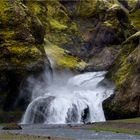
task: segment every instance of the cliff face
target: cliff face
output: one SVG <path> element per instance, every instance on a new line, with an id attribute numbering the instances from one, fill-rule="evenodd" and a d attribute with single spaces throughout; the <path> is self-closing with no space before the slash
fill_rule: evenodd
<path id="1" fill-rule="evenodd" d="M 139 26 L 140 20 L 138 17 L 140 9 L 140 4 L 139 2 L 137 3 L 127 3 L 133 6 L 134 4 L 134 7 L 130 7 L 130 13 L 128 16 L 131 23 L 135 28 L 137 31 L 136 33 L 129 37 L 121 44 L 121 48 L 119 50 L 118 56 L 114 62 L 109 69 L 109 73 L 107 74 L 107 78 L 111 80 L 115 83 L 116 87 L 115 94 L 104 102 L 104 108 L 106 116 L 109 119 L 127 118 L 140 116 L 140 85 L 140 79 L 139 81 L 140 75 L 140 41 L 140 30 Z"/>
<path id="2" fill-rule="evenodd" d="M 8 111 L 17 110 L 17 111 L 19 115 L 19 110 L 21 110 L 25 104 L 27 105 L 26 101 L 24 100 L 21 104 L 23 103 L 23 105 L 15 107 L 15 103 L 16 103 L 19 96 L 21 85 L 26 78 L 30 75 L 34 75 L 36 76 L 42 73 L 46 68 L 49 69 L 49 62 L 45 53 L 43 46 L 45 30 L 42 24 L 41 23 L 34 14 L 32 14 L 24 4 L 20 1 L 1 1 L 0 4 L 0 39 L 0 109 L 1 107 L 0 118 L 3 113 L 3 111 Z M 27 92 L 27 96 L 25 98 L 30 96 Z M 12 117 L 13 113 L 10 118 L 13 119 Z"/>
<path id="3" fill-rule="evenodd" d="M 139 93 L 140 87 L 140 79 L 139 81 L 140 75 L 140 47 L 139 43 L 140 35 L 140 31 L 139 31 L 126 40 L 122 45 L 122 47 L 117 58 L 111 67 L 110 67 L 108 75 L 107 73 L 107 78 L 115 82 L 116 88 L 114 95 L 110 98 L 105 101 L 104 104 L 105 113 L 108 119 L 110 118 L 114 119 L 121 118 L 126 118 L 140 116 L 140 91 Z"/>
<path id="4" fill-rule="evenodd" d="M 136 116 L 140 115 L 139 105 L 140 107 L 139 78 L 139 52 L 140 54 L 139 40 L 140 18 L 139 20 L 140 12 L 140 5 L 139 1 L 125 0 L 86 0 L 88 1 L 76 0 L 69 1 L 63 0 L 40 0 L 36 1 L 30 0 L 8 0 L 0 3 L 0 62 L 0 104 L 1 112 L 6 111 L 24 110 L 28 101 L 22 99 L 15 108 L 16 99 L 19 95 L 20 88 L 28 76 L 33 75 L 37 77 L 46 69 L 50 69 L 50 65 L 47 56 L 54 62 L 54 68 L 58 70 L 69 69 L 76 71 L 108 70 L 109 72 L 107 78 L 113 81 L 117 87 L 114 95 L 104 103 L 104 107 L 107 118 L 114 118 Z M 21 104 L 25 104 L 24 108 Z"/>

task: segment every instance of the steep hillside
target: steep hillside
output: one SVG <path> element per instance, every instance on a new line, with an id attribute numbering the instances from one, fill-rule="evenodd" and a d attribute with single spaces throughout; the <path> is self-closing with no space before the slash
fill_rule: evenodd
<path id="1" fill-rule="evenodd" d="M 109 73 L 107 74 L 107 78 L 111 80 L 115 83 L 116 87 L 116 89 L 114 95 L 110 98 L 104 102 L 104 105 L 105 113 L 108 119 L 129 118 L 133 117 L 140 116 L 140 79 L 140 41 L 140 35 L 139 26 L 140 20 L 138 16 L 139 14 L 140 8 L 140 4 L 139 2 L 135 3 L 131 1 L 129 1 L 128 5 L 130 10 L 129 19 L 137 31 L 136 33 L 126 39 L 121 45 L 118 56 L 113 64 L 109 69 Z"/>

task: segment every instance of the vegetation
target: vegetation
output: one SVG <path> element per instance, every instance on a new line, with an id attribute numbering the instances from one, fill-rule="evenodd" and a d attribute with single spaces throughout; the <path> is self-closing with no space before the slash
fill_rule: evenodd
<path id="1" fill-rule="evenodd" d="M 126 119 L 114 120 L 113 121 L 113 122 L 117 122 L 128 123 L 140 123 L 140 118 L 138 117 L 139 118 L 134 118 Z"/>
<path id="2" fill-rule="evenodd" d="M 3 133 L 5 134 L 0 134 L 0 139 L 7 140 L 19 139 L 22 140 L 48 140 L 51 138 L 48 136 L 49 137 L 37 136 L 25 135 L 21 134 L 23 135 L 19 134 L 15 134 L 7 133 Z M 60 140 L 59 137 L 58 140 Z"/>
<path id="3" fill-rule="evenodd" d="M 140 135 L 140 131 L 138 130 L 134 130 L 133 128 L 133 130 L 118 128 L 113 128 L 112 126 L 108 127 L 110 126 L 105 127 L 101 126 L 96 126 L 90 130 L 98 131 L 96 132 L 101 131 L 108 131 L 118 133 L 123 133 L 135 135 Z"/>
<path id="4" fill-rule="evenodd" d="M 46 47 L 45 49 L 47 56 L 51 59 L 49 60 L 53 61 L 52 66 L 55 68 L 59 68 L 57 69 L 63 68 L 61 69 L 68 68 L 72 70 L 81 70 L 85 68 L 86 63 L 78 58 L 77 56 L 77 58 L 69 54 L 66 54 L 69 52 L 65 52 L 65 50 L 61 48 L 59 48 L 59 47 L 49 43 L 45 45 L 47 46 Z"/>
<path id="5" fill-rule="evenodd" d="M 135 124 L 140 125 L 140 118 L 133 118 L 131 119 L 124 119 L 118 120 L 108 121 L 104 123 L 97 123 L 93 124 L 92 128 L 90 128 L 91 130 L 98 131 L 109 131 L 117 133 L 124 133 L 136 135 L 140 135 L 140 131 L 139 128 L 137 128 L 136 129 Z"/>

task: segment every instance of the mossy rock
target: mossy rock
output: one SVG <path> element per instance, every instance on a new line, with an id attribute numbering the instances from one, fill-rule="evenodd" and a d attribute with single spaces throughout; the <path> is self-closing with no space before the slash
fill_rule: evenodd
<path id="1" fill-rule="evenodd" d="M 1 129 L 5 130 L 21 130 L 23 128 L 18 124 L 14 123 L 10 123 L 8 124 Z"/>
<path id="2" fill-rule="evenodd" d="M 20 87 L 22 83 L 28 76 L 33 75 L 38 75 L 38 76 L 47 68 L 45 67 L 50 68 L 50 64 L 44 51 L 44 44 L 45 29 L 43 25 L 39 19 L 34 15 L 22 1 L 18 0 L 14 0 L 13 3 L 12 2 L 3 0 L 0 4 L 1 7 L 0 12 L 1 19 L 0 20 L 0 44 L 1 42 L 0 49 L 0 75 L 5 78 L 0 79 L 0 89 L 0 93 L 3 93 L 2 103 L 3 103 L 1 108 L 7 111 L 16 109 L 15 106 L 16 98 L 18 98 L 20 90 L 19 86 Z M 1 84 L 1 83 L 5 82 L 7 84 Z M 9 87 L 6 90 L 5 86 Z"/>
<path id="3" fill-rule="evenodd" d="M 75 12 L 73 14 L 77 15 L 75 16 L 85 17 L 89 17 L 94 15 L 97 9 L 98 4 L 98 0 L 90 0 L 86 1 L 80 0 L 77 4 Z"/>
<path id="4" fill-rule="evenodd" d="M 80 71 L 84 70 L 84 69 L 86 65 L 86 63 L 84 61 L 77 57 L 73 56 L 69 53 L 63 49 L 59 47 L 48 42 L 48 44 L 46 41 L 46 46 L 45 50 L 47 55 L 50 59 L 52 62 L 52 66 L 55 70 L 55 68 L 58 69 L 68 69 L 76 71 Z"/>
<path id="5" fill-rule="evenodd" d="M 140 94 L 139 89 L 140 91 L 139 84 L 140 84 L 139 80 L 138 80 L 140 76 L 138 70 L 139 72 L 140 65 L 139 60 L 140 62 L 139 54 L 140 50 L 139 43 L 139 32 L 136 33 L 128 38 L 122 45 L 122 46 L 120 49 L 119 54 L 114 63 L 110 68 L 108 74 L 105 76 L 109 79 L 113 82 L 114 82 L 116 86 L 116 90 L 114 91 L 114 95 L 105 101 L 103 105 L 104 107 L 105 113 L 108 119 L 128 118 L 133 117 L 138 117 L 140 114 L 139 105 L 139 96 Z"/>

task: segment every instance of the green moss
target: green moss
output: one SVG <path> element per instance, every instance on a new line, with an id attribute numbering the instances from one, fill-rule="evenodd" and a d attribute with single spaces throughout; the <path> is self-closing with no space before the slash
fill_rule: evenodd
<path id="1" fill-rule="evenodd" d="M 73 31 L 77 31 L 78 29 L 78 27 L 76 23 L 74 22 L 72 22 L 69 28 L 69 30 Z"/>
<path id="2" fill-rule="evenodd" d="M 134 8 L 135 8 L 136 4 L 138 0 L 127 0 L 129 7 Z"/>
<path id="3" fill-rule="evenodd" d="M 13 35 L 14 37 L 15 32 L 11 30 L 5 31 L 7 30 L 3 31 L 0 31 L 0 35 L 3 39 L 3 41 L 9 41 L 7 40 L 12 39 Z"/>
<path id="4" fill-rule="evenodd" d="M 132 40 L 136 39 L 136 38 L 140 37 L 140 31 L 137 32 L 129 37 L 130 38 L 125 39 L 127 40 L 122 43 L 125 44 L 131 41 Z"/>
<path id="5" fill-rule="evenodd" d="M 58 47 L 58 46 L 48 43 L 49 44 L 46 44 L 45 50 L 47 55 L 53 62 L 54 63 L 55 63 L 54 67 L 62 69 L 60 68 L 64 68 L 73 69 L 73 70 L 77 68 L 80 69 L 84 69 L 86 63 L 78 58 L 67 54 L 65 53 L 64 49 Z"/>
<path id="6" fill-rule="evenodd" d="M 78 16 L 83 17 L 89 17 L 93 15 L 97 7 L 97 0 L 88 0 L 86 1 L 80 0 L 78 4 L 77 3 L 76 12 L 75 14 Z"/>
<path id="7" fill-rule="evenodd" d="M 105 21 L 103 24 L 107 27 L 112 27 L 114 25 L 110 22 L 112 21 Z"/>
<path id="8" fill-rule="evenodd" d="M 139 31 L 137 32 L 126 39 L 122 44 L 119 51 L 119 54 L 113 65 L 110 69 L 109 74 L 108 72 L 107 77 L 114 81 L 116 85 L 117 88 L 121 88 L 129 78 L 132 74 L 138 64 L 136 57 L 137 51 L 136 53 L 137 49 L 136 49 L 138 45 L 136 40 L 138 39 L 140 35 L 140 31 Z"/>
<path id="9" fill-rule="evenodd" d="M 121 88 L 121 87 L 128 79 L 130 75 L 131 75 L 137 64 L 136 60 L 134 58 L 135 54 L 135 50 L 137 46 L 137 44 L 135 44 L 132 42 L 131 41 L 128 45 L 128 43 L 123 45 L 122 46 L 120 50 L 119 54 L 114 64 L 110 70 L 110 71 L 107 75 L 107 77 L 115 82 L 117 88 Z"/>
<path id="10" fill-rule="evenodd" d="M 120 68 L 121 69 L 117 69 L 119 70 L 114 74 L 116 75 L 115 80 L 114 78 L 117 87 L 121 86 L 127 79 L 135 64 L 128 63 L 126 59 L 123 60 L 125 61 L 121 63 Z"/>
<path id="11" fill-rule="evenodd" d="M 46 39 L 50 42 L 58 46 L 62 46 L 61 45 L 69 42 L 70 44 L 71 40 L 68 34 L 65 33 L 65 34 L 62 32 L 56 32 L 54 33 L 49 33 L 49 35 L 46 35 L 45 38 Z"/>
<path id="12" fill-rule="evenodd" d="M 139 19 L 140 15 L 140 9 L 135 11 L 131 13 L 130 12 L 129 19 L 130 19 L 132 24 L 136 29 L 140 30 L 140 17 Z"/>
<path id="13" fill-rule="evenodd" d="M 49 24 L 50 22 L 51 29 L 59 30 L 63 30 L 67 28 L 67 26 L 63 24 L 62 24 L 59 22 L 53 19 L 49 19 Z"/>
<path id="14" fill-rule="evenodd" d="M 33 2 L 33 0 L 31 5 L 30 6 L 31 11 L 32 10 L 35 15 L 39 15 L 40 14 L 42 10 L 40 5 L 36 2 Z"/>
<path id="15" fill-rule="evenodd" d="M 10 22 L 12 14 L 12 10 L 11 12 L 12 8 L 9 3 L 9 2 L 4 0 L 0 2 L 0 18 L 1 16 L 0 20 L 0 24 L 5 25 L 9 23 L 7 22 Z"/>
<path id="16" fill-rule="evenodd" d="M 7 48 L 9 51 L 11 55 L 25 55 L 26 54 L 30 56 L 35 55 L 37 52 L 38 54 L 38 52 L 37 48 L 33 47 L 32 46 L 29 50 L 28 47 L 26 47 L 22 44 L 19 43 L 18 46 L 16 46 L 12 45 L 7 47 Z"/>
<path id="17" fill-rule="evenodd" d="M 30 47 L 28 47 L 29 44 L 13 41 L 8 40 L 10 41 L 1 45 L 5 48 L 6 48 L 8 54 L 6 55 L 10 56 L 4 61 L 10 64 L 11 65 L 22 67 L 23 67 L 30 64 L 32 61 L 32 63 L 36 61 L 41 55 L 41 53 L 39 51 L 34 45 L 30 44 Z"/>

